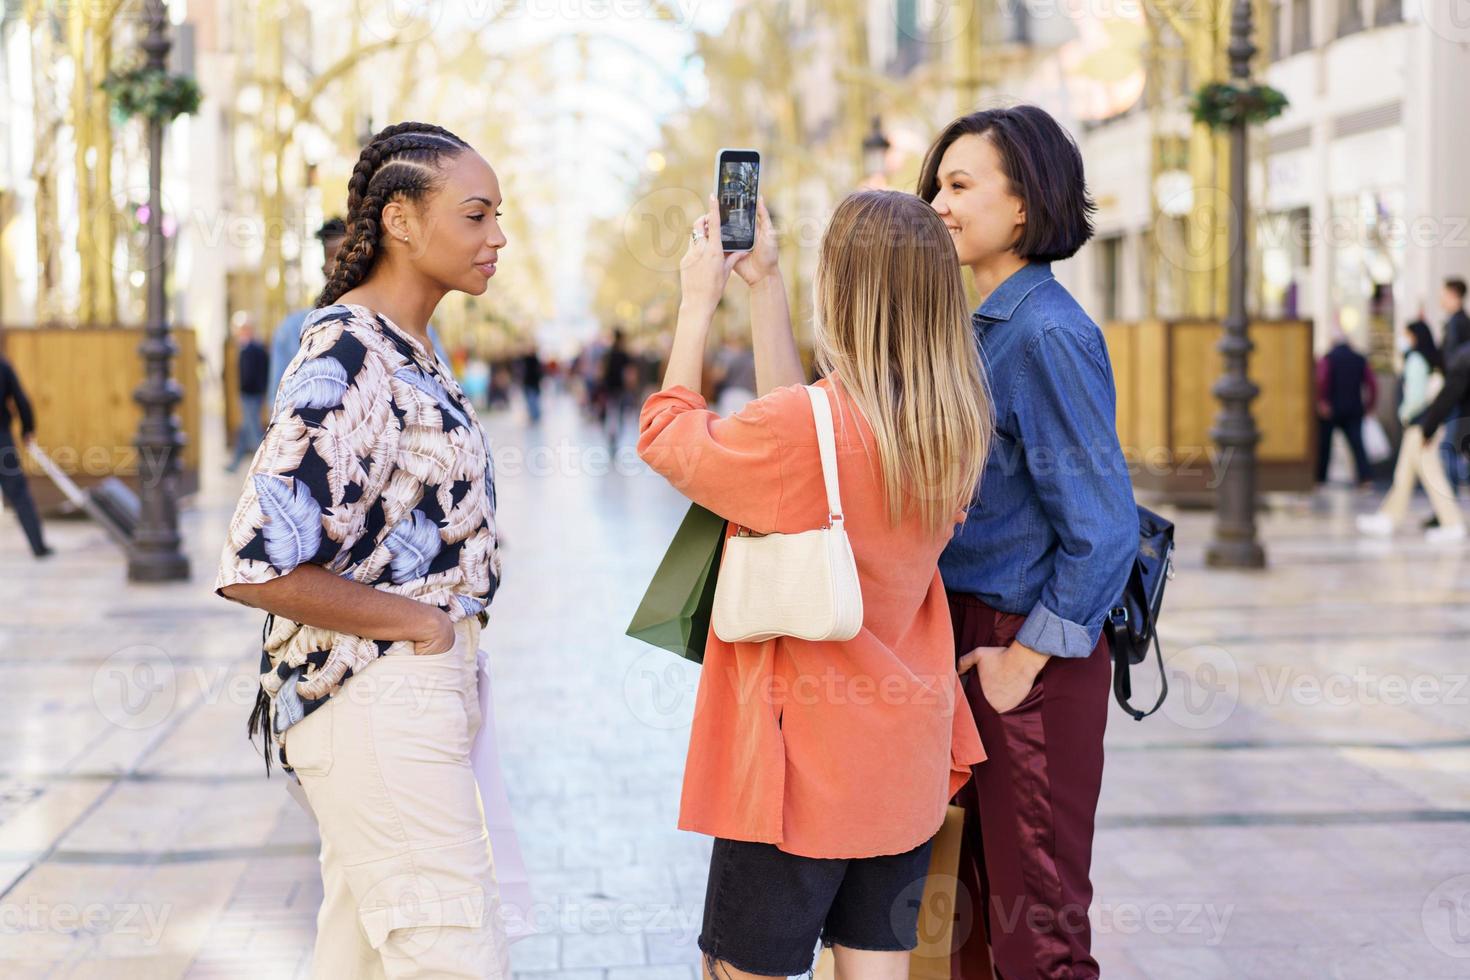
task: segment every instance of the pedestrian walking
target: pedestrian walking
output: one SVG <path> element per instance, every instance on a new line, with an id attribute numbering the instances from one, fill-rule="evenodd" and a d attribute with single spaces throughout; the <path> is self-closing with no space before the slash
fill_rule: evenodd
<path id="1" fill-rule="evenodd" d="M 1470 315 L 1466 311 L 1467 284 L 1463 278 L 1451 277 L 1444 281 L 1440 296 L 1441 309 L 1446 316 L 1443 334 L 1442 354 L 1446 364 L 1457 358 L 1460 351 L 1470 346 Z M 1470 434 L 1470 414 L 1455 408 L 1444 422 L 1446 437 L 1440 444 L 1439 449 L 1449 485 L 1453 494 L 1458 497 L 1461 488 L 1470 484 L 1470 460 L 1453 448 L 1460 435 Z"/>
<path id="2" fill-rule="evenodd" d="M 253 455 L 264 436 L 262 417 L 270 378 L 270 355 L 264 345 L 256 339 L 253 322 L 244 314 L 238 316 L 235 333 L 237 356 L 237 389 L 239 397 L 240 415 L 234 454 L 226 470 L 233 472 L 243 460 Z"/>
<path id="3" fill-rule="evenodd" d="M 611 344 L 607 350 L 602 363 L 600 379 L 602 424 L 610 449 L 616 450 L 626 423 L 625 419 L 630 408 L 630 368 L 633 363 L 626 346 L 625 336 L 621 328 L 614 328 Z"/>
<path id="4" fill-rule="evenodd" d="M 520 358 L 520 379 L 530 421 L 534 424 L 541 420 L 541 401 L 545 372 L 543 363 L 533 343 Z"/>
<path id="5" fill-rule="evenodd" d="M 54 552 L 45 542 L 42 526 L 22 465 L 20 453 L 13 436 L 13 419 L 18 419 L 21 432 L 21 444 L 33 444 L 36 422 L 33 408 L 12 365 L 4 357 L 0 357 L 0 491 L 7 506 L 14 511 L 33 554 L 36 558 L 46 558 Z"/>
<path id="6" fill-rule="evenodd" d="M 1447 424 L 1452 416 L 1464 420 L 1470 417 L 1470 344 L 1462 344 L 1453 357 L 1445 365 L 1445 384 L 1426 409 L 1413 420 L 1413 426 L 1422 432 L 1421 439 L 1425 445 L 1432 445 L 1443 430 L 1444 434 L 1442 441 L 1459 459 L 1470 459 L 1470 434 L 1463 426 L 1457 431 Z M 1426 530 L 1426 539 L 1433 544 L 1454 545 L 1464 541 L 1467 536 L 1465 521 L 1454 496 L 1445 492 L 1453 511 L 1442 506 L 1437 512 L 1443 511 L 1438 525 Z M 1441 489 L 1448 491 L 1447 485 Z"/>
<path id="7" fill-rule="evenodd" d="M 1326 484 L 1331 457 L 1333 432 L 1341 431 L 1346 438 L 1352 454 L 1357 484 L 1361 487 L 1371 487 L 1371 469 L 1364 442 L 1363 429 L 1365 418 L 1375 409 L 1378 392 L 1377 380 L 1366 358 L 1352 347 L 1345 333 L 1337 326 L 1332 347 L 1317 362 L 1315 373 L 1316 402 L 1318 422 L 1317 484 Z"/>
<path id="8" fill-rule="evenodd" d="M 979 923 L 958 953 L 956 978 L 989 980 L 992 956 L 997 977 L 1078 980 L 1098 977 L 1087 913 L 1093 894 L 1090 866 L 1111 676 L 1104 619 L 1121 594 L 1138 549 L 1138 521 L 1128 471 L 1115 431 L 1115 382 L 1102 332 L 1052 274 L 1051 263 L 1071 257 L 1090 238 L 1092 206 L 1077 145 L 1045 111 L 1026 105 L 969 114 L 950 122 L 928 150 L 917 190 L 947 225 L 961 265 L 967 269 L 982 300 L 972 316 L 996 411 L 995 447 L 964 525 L 939 559 L 953 622 L 954 652 L 988 757 L 958 799 L 966 811 L 959 879 Z"/>
<path id="9" fill-rule="evenodd" d="M 327 285 L 303 327 L 301 351 L 285 374 L 271 425 L 230 524 L 216 585 L 217 593 L 269 612 L 261 660 L 261 687 L 249 729 L 266 734 L 268 770 L 272 746 L 300 784 L 319 823 L 323 896 L 311 974 L 323 980 L 351 977 L 509 978 L 506 936 L 485 821 L 468 754 L 482 721 L 477 696 L 477 645 L 500 576 L 491 449 L 472 406 L 428 340 L 428 319 L 446 293 L 484 294 L 506 240 L 498 221 L 501 192 L 495 172 L 471 146 L 441 127 L 411 121 L 382 129 L 363 149 L 348 183 L 348 234 Z"/>
<path id="10" fill-rule="evenodd" d="M 1420 484 L 1424 486 L 1437 520 L 1437 527 L 1429 529 L 1430 539 L 1455 538 L 1455 527 L 1463 528 L 1464 521 L 1446 477 L 1437 440 L 1427 441 L 1425 430 L 1413 422 L 1428 409 L 1434 393 L 1432 382 L 1442 382 L 1440 354 L 1428 324 L 1421 319 L 1408 323 L 1400 342 L 1404 357 L 1399 414 L 1404 430 L 1391 488 L 1379 510 L 1356 518 L 1361 533 L 1376 536 L 1390 536 L 1406 516 L 1413 493 Z"/>

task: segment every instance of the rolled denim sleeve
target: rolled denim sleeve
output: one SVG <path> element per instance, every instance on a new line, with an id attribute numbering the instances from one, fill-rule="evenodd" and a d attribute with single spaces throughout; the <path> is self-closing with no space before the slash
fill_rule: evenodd
<path id="1" fill-rule="evenodd" d="M 1114 379 L 1099 330 L 1091 326 L 1059 325 L 1042 330 L 1029 347 L 1018 383 L 1027 394 L 1014 407 L 1014 422 L 1025 447 L 1026 467 L 1036 487 L 1043 512 L 1058 538 L 1052 573 L 1016 638 L 1028 647 L 1055 657 L 1087 657 L 1096 645 L 1105 618 L 1120 596 L 1138 548 L 1138 520 L 1128 471 L 1116 433 Z"/>

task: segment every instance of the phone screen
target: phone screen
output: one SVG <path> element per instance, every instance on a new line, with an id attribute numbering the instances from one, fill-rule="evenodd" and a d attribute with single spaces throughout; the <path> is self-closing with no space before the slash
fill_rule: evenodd
<path id="1" fill-rule="evenodd" d="M 723 250 L 728 251 L 744 251 L 753 248 L 756 222 L 756 208 L 760 163 L 759 155 L 754 151 L 723 151 L 719 158 L 717 188 L 717 198 L 720 214 Z"/>

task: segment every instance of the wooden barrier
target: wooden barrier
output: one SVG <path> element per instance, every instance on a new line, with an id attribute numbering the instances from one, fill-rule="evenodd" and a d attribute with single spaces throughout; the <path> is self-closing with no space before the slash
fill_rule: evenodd
<path id="1" fill-rule="evenodd" d="M 1134 486 L 1184 502 L 1206 502 L 1212 498 L 1218 475 L 1217 450 L 1209 434 L 1220 408 L 1211 388 L 1223 373 L 1223 360 L 1216 348 L 1224 328 L 1216 321 L 1152 321 L 1104 325 L 1118 392 L 1117 431 L 1133 469 Z M 1250 358 L 1249 376 L 1261 389 L 1251 408 L 1262 436 L 1257 448 L 1259 491 L 1308 491 L 1315 482 L 1316 426 L 1313 393 L 1312 325 L 1310 321 L 1253 321 L 1248 333 L 1255 346 Z"/>
<path id="2" fill-rule="evenodd" d="M 138 453 L 133 443 L 142 412 L 132 395 L 143 382 L 144 364 L 138 349 L 145 332 L 137 327 L 9 327 L 0 332 L 0 348 L 14 367 L 36 411 L 36 438 L 62 470 L 84 488 L 115 475 L 137 489 Z M 201 399 L 195 335 L 192 329 L 175 327 L 170 333 L 179 350 L 172 362 L 172 376 L 181 386 L 183 397 L 175 410 L 184 440 L 181 456 L 181 492 L 197 491 L 200 460 Z M 34 497 L 42 510 L 53 510 L 64 498 L 27 456 L 26 467 Z"/>

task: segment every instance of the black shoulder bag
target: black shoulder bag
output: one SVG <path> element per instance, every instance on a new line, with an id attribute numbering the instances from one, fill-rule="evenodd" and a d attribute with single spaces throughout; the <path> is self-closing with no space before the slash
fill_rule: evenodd
<path id="1" fill-rule="evenodd" d="M 1139 533 L 1139 549 L 1119 604 L 1112 609 L 1104 625 L 1109 641 L 1113 666 L 1113 690 L 1118 704 L 1133 718 L 1140 721 L 1157 711 L 1166 697 L 1168 688 L 1156 626 L 1161 607 L 1166 582 L 1173 577 L 1174 524 L 1145 508 L 1138 505 Z M 1156 654 L 1160 677 L 1159 693 L 1155 704 L 1145 712 L 1130 705 L 1132 693 L 1130 670 L 1147 658 L 1151 644 Z"/>

